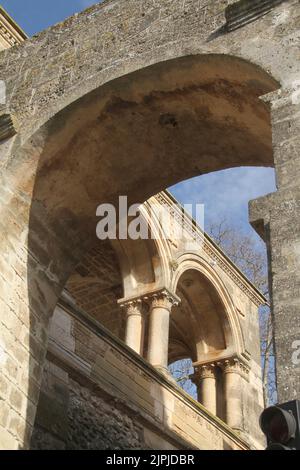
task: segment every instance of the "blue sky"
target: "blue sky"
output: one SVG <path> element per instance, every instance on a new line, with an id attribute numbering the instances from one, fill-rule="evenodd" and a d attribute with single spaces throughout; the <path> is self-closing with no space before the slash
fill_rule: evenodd
<path id="1" fill-rule="evenodd" d="M 245 232 L 252 231 L 248 221 L 248 201 L 258 197 L 267 194 L 276 190 L 275 181 L 275 173 L 273 169 L 269 168 L 241 167 L 212 173 L 194 178 L 180 183 L 169 189 L 179 202 L 187 204 L 192 203 L 194 204 L 199 203 L 204 204 L 204 224 L 208 226 L 219 219 L 224 219 L 234 226 L 241 229 Z"/>
<path id="2" fill-rule="evenodd" d="M 205 203 L 205 220 L 207 225 L 223 217 L 232 224 L 246 231 L 252 231 L 248 222 L 248 201 L 262 195 L 275 191 L 275 181 L 273 169 L 243 168 L 238 168 L 214 173 L 189 180 L 174 186 L 171 190 L 175 197 L 182 203 Z M 34 34 L 97 2 L 93 0 L 0 0 L 2 5 L 20 25 L 29 36 Z"/>
<path id="3" fill-rule="evenodd" d="M 56 23 L 61 21 L 77 12 L 79 12 L 88 7 L 96 3 L 101 3 L 94 0 L 0 0 L 0 3 L 23 29 L 30 36 L 31 36 Z"/>

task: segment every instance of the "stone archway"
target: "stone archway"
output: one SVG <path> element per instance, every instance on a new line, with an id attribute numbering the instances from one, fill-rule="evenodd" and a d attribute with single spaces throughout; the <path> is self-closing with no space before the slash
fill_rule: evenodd
<path id="1" fill-rule="evenodd" d="M 82 257 L 95 244 L 96 208 L 102 202 L 118 205 L 118 195 L 127 195 L 129 204 L 141 202 L 164 187 L 198 174 L 238 165 L 270 165 L 272 161 L 271 133 L 268 108 L 258 97 L 278 87 L 276 82 L 257 67 L 239 59 L 215 55 L 183 58 L 158 65 L 110 83 L 70 105 L 47 123 L 18 150 L 6 171 L 7 184 L 14 185 L 20 198 L 17 205 L 28 225 L 28 259 L 24 260 L 27 280 L 22 288 L 29 308 L 29 331 L 35 330 L 36 323 L 43 338 L 47 337 L 48 321 L 63 286 Z M 35 349 L 41 368 L 45 352 L 41 338 L 30 334 L 29 349 Z M 38 396 L 38 381 L 30 376 L 27 392 L 35 404 Z"/>
<path id="2" fill-rule="evenodd" d="M 221 299 L 219 291 L 208 276 L 210 270 L 202 266 L 196 262 L 190 269 L 182 267 L 180 276 L 177 280 L 177 286 L 176 293 L 181 300 L 180 304 L 172 309 L 170 325 L 169 362 L 173 363 L 183 358 L 190 358 L 194 367 L 195 374 L 189 376 L 196 387 L 198 401 L 204 405 L 210 412 L 225 421 L 225 412 L 226 408 L 224 379 L 222 369 L 218 364 L 222 364 L 222 358 L 233 357 L 242 352 L 243 346 L 239 340 L 242 336 L 237 320 L 233 320 L 234 312 L 230 300 L 224 303 L 224 291 Z M 198 368 L 196 364 L 202 364 Z M 229 313 L 230 308 L 233 312 Z"/>
<path id="3" fill-rule="evenodd" d="M 281 126 L 280 115 L 292 116 L 296 105 L 290 103 L 292 78 L 297 76 L 290 44 L 281 44 L 274 12 L 256 23 L 266 29 L 251 52 L 236 46 L 232 38 L 240 39 L 238 32 L 229 37 L 211 36 L 224 20 L 224 12 L 219 3 L 214 2 L 220 16 L 198 35 L 198 29 L 191 28 L 194 12 L 187 14 L 184 22 L 180 19 L 182 43 L 179 50 L 168 45 L 175 31 L 155 36 L 153 57 L 147 50 L 131 63 L 126 54 L 118 59 L 119 47 L 107 37 L 109 51 L 117 64 L 113 72 L 107 60 L 104 69 L 90 55 L 92 27 L 81 37 L 88 47 L 80 50 L 79 68 L 72 63 L 73 48 L 69 57 L 55 49 L 72 43 L 84 20 L 97 26 L 102 13 L 108 21 L 111 14 L 109 3 L 70 21 L 70 29 L 58 26 L 21 47 L 1 55 L 2 62 L 7 71 L 9 85 L 7 105 L 20 122 L 19 134 L 4 143 L 2 164 L 5 171 L 2 183 L 3 200 L 7 203 L 2 210 L 5 289 L 4 310 L 9 318 L 14 311 L 15 322 L 22 330 L 22 340 L 18 346 L 24 372 L 17 385 L 22 391 L 24 404 L 14 436 L 5 431 L 5 443 L 10 447 L 28 441 L 34 416 L 45 349 L 48 321 L 62 288 L 75 266 L 95 241 L 95 209 L 100 202 L 117 203 L 118 195 L 128 195 L 129 202 L 142 202 L 160 190 L 179 181 L 199 174 L 240 165 L 273 165 L 273 156 L 269 106 L 259 97 L 279 89 L 279 80 L 285 91 L 270 96 L 276 102 L 273 117 L 275 129 Z M 285 159 L 279 144 L 282 140 L 286 143 L 290 137 L 288 131 L 278 133 L 275 159 L 280 190 L 275 197 L 253 207 L 253 219 L 259 229 L 265 224 L 271 228 L 271 266 L 283 266 L 291 251 L 296 250 L 299 236 L 296 228 L 288 238 L 276 219 L 278 210 L 286 222 L 298 214 L 298 193 L 293 183 L 296 170 Z M 51 34 L 53 41 L 50 64 L 58 60 L 58 67 L 65 66 L 64 73 L 51 82 L 49 92 L 46 82 L 39 84 L 33 94 L 34 74 L 46 65 Z M 279 317 L 282 313 L 287 294 L 280 294 L 277 284 L 286 281 L 286 274 L 275 275 L 272 291 Z M 291 1 L 287 5 L 285 25 L 290 35 L 296 29 L 296 3 Z M 260 54 L 261 41 L 267 41 L 268 36 L 278 44 L 278 61 L 274 61 L 270 53 Z M 15 66 L 20 67 L 22 61 L 23 75 L 13 87 L 10 82 Z M 255 40 L 259 35 L 255 24 L 248 26 L 247 40 Z M 134 27 L 132 23 L 124 32 L 123 45 L 132 35 Z M 278 252 L 278 242 L 290 238 L 290 244 Z M 34 355 L 35 373 L 29 377 L 28 372 Z M 293 147 L 288 147 L 296 167 L 296 154 Z M 41 64 L 35 62 L 38 52 L 44 54 Z M 298 261 L 291 261 L 291 271 L 297 271 Z M 291 119 L 292 125 L 297 129 L 297 119 Z M 126 17 L 126 2 L 121 2 Z M 33 62 L 27 60 L 29 49 Z M 271 71 L 276 80 L 263 70 Z M 139 6 L 136 0 L 131 8 Z"/>
<path id="4" fill-rule="evenodd" d="M 243 353 L 244 349 L 243 338 L 232 301 L 223 286 L 220 286 L 219 278 L 216 283 L 212 282 L 215 275 L 211 268 L 196 262 L 190 264 L 190 268 L 181 266 L 181 276 L 176 278 L 177 284 L 176 293 L 181 300 L 180 304 L 173 308 L 171 319 L 170 347 L 169 358 L 171 363 L 183 357 L 191 357 L 194 362 L 212 362 Z M 181 350 L 176 351 L 175 345 L 181 343 L 187 345 L 184 356 Z M 172 349 L 172 340 L 176 341 Z"/>

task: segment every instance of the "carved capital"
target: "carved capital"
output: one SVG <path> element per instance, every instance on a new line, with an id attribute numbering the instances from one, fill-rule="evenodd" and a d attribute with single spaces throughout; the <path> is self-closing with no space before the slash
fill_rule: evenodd
<path id="1" fill-rule="evenodd" d="M 195 367 L 195 371 L 194 373 L 191 377 L 192 382 L 196 385 L 199 386 L 202 381 L 206 379 L 215 379 L 216 377 L 216 365 L 213 363 L 209 363 L 211 364 L 207 364 Z"/>
<path id="2" fill-rule="evenodd" d="M 218 364 L 220 368 L 222 368 L 224 374 L 238 374 L 245 378 L 248 378 L 249 370 L 249 366 L 238 358 L 239 357 L 234 357 L 225 360 L 219 363 Z"/>
<path id="3" fill-rule="evenodd" d="M 173 272 L 175 272 L 178 268 L 179 265 L 177 260 L 171 260 L 169 264 L 170 264 L 170 267 Z"/>
<path id="4" fill-rule="evenodd" d="M 143 315 L 145 311 L 143 307 L 142 299 L 134 299 L 120 304 L 120 306 L 125 312 L 127 317 L 134 315 L 135 316 L 139 316 Z"/>
<path id="5" fill-rule="evenodd" d="M 159 307 L 164 308 L 170 311 L 171 312 L 172 307 L 177 305 L 181 302 L 180 301 L 179 297 L 176 296 L 171 293 L 166 289 L 163 289 L 163 290 L 153 293 L 144 299 L 150 301 L 151 305 L 151 308 L 157 308 Z"/>

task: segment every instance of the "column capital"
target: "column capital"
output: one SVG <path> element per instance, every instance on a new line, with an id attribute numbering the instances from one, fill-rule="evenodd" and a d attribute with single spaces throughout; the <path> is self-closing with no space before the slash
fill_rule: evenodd
<path id="1" fill-rule="evenodd" d="M 249 365 L 247 364 L 239 358 L 237 357 L 232 357 L 219 362 L 218 361 L 218 366 L 222 369 L 224 374 L 232 374 L 230 373 L 238 374 L 244 378 L 248 378 L 248 376 L 250 369 Z"/>
<path id="2" fill-rule="evenodd" d="M 193 375 L 191 376 L 190 377 L 192 381 L 195 385 L 197 385 L 203 380 L 209 378 L 215 379 L 216 375 L 216 364 L 214 363 L 207 363 L 209 364 L 198 365 L 200 366 L 195 366 L 195 370 Z"/>
<path id="3" fill-rule="evenodd" d="M 181 301 L 179 297 L 175 294 L 171 293 L 168 289 L 165 288 L 148 294 L 143 297 L 144 300 L 150 302 L 152 308 L 160 307 L 165 308 L 171 311 L 172 307 L 175 306 L 179 305 L 180 301 Z"/>
<path id="4" fill-rule="evenodd" d="M 143 302 L 142 298 L 131 299 L 133 300 L 124 301 L 120 301 L 119 304 L 122 309 L 126 312 L 127 317 L 131 315 L 141 315 L 144 313 Z"/>
<path id="5" fill-rule="evenodd" d="M 217 367 L 221 369 L 224 374 L 235 373 L 247 378 L 250 370 L 250 366 L 246 361 L 241 358 L 237 356 L 230 357 L 201 364 L 197 363 L 193 363 L 194 368 L 195 372 L 191 378 L 193 377 L 197 380 L 201 380 L 208 377 L 215 377 L 216 369 Z"/>

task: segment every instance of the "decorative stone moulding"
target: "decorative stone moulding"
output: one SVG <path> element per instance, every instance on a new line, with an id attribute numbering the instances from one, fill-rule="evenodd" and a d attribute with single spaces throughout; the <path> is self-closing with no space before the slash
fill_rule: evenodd
<path id="1" fill-rule="evenodd" d="M 248 376 L 250 369 L 249 365 L 239 359 L 239 358 L 235 357 L 221 362 L 220 367 L 222 367 L 224 373 L 237 373 L 246 379 L 248 379 Z"/>
<path id="2" fill-rule="evenodd" d="M 248 380 L 249 370 L 250 372 L 250 367 L 248 363 L 244 360 L 237 356 L 231 357 L 209 362 L 207 363 L 193 363 L 193 366 L 196 372 L 190 377 L 197 378 L 204 376 L 208 374 L 212 374 L 215 368 L 218 367 L 223 370 L 223 373 L 237 373 L 244 378 Z"/>
<path id="3" fill-rule="evenodd" d="M 135 299 L 120 301 L 119 304 L 121 308 L 126 308 L 124 309 L 133 308 L 140 306 L 142 302 L 142 299 L 140 298 L 135 298 Z"/>
<path id="4" fill-rule="evenodd" d="M 14 46 L 20 44 L 27 39 L 27 35 L 20 27 L 10 16 L 0 4 L 0 38 L 2 38 L 2 42 L 0 39 L 0 43 L 2 43 L 2 46 L 6 44 L 6 47 Z"/>
<path id="5" fill-rule="evenodd" d="M 218 267 L 223 270 L 250 299 L 258 306 L 265 304 L 267 302 L 259 291 L 254 286 L 250 287 L 249 282 L 241 272 L 232 263 L 213 243 L 200 229 L 194 221 L 193 224 L 188 224 L 184 225 L 184 229 L 188 231 L 194 240 L 198 241 L 204 252 L 209 256 L 211 265 L 214 267 Z M 167 197 L 165 192 L 161 192 L 154 197 L 159 201 L 159 203 L 168 208 L 169 208 L 173 201 L 168 197 Z M 170 267 L 173 272 L 177 270 L 179 265 L 176 259 L 170 261 Z M 176 209 L 173 213 L 176 220 L 181 216 L 180 210 L 176 216 Z"/>
<path id="6" fill-rule="evenodd" d="M 142 298 L 137 298 L 131 300 L 118 302 L 124 314 L 124 317 L 128 319 L 131 316 L 139 316 L 146 317 L 149 312 L 148 311 L 147 306 L 143 302 Z"/>
<path id="7" fill-rule="evenodd" d="M 0 112 L 0 141 L 2 141 L 9 138 L 14 136 L 17 132 L 16 124 L 11 114 L 4 111 L 5 112 Z"/>
<path id="8" fill-rule="evenodd" d="M 254 21 L 267 13 L 274 7 L 282 3 L 287 0 L 241 0 L 228 6 L 225 11 L 226 23 L 226 27 L 227 31 L 232 31 Z"/>
<path id="9" fill-rule="evenodd" d="M 181 299 L 177 295 L 172 293 L 166 288 L 162 288 L 148 293 L 144 293 L 139 296 L 131 298 L 118 300 L 118 304 L 123 308 L 128 308 L 128 306 L 134 306 L 140 304 L 142 301 L 147 302 L 151 302 L 155 301 L 158 302 L 162 301 L 167 302 L 173 306 L 179 305 Z"/>
<path id="10" fill-rule="evenodd" d="M 162 289 L 161 289 L 144 296 L 143 299 L 145 301 L 151 302 L 152 307 L 165 307 L 170 309 L 174 306 L 176 306 L 180 304 L 181 300 L 176 294 L 171 293 L 168 289 L 164 288 Z"/>
<path id="11" fill-rule="evenodd" d="M 189 377 L 194 384 L 199 385 L 203 379 L 210 378 L 215 378 L 216 368 L 217 363 L 210 363 L 201 366 L 197 366 L 196 365 L 194 374 L 191 374 Z"/>

